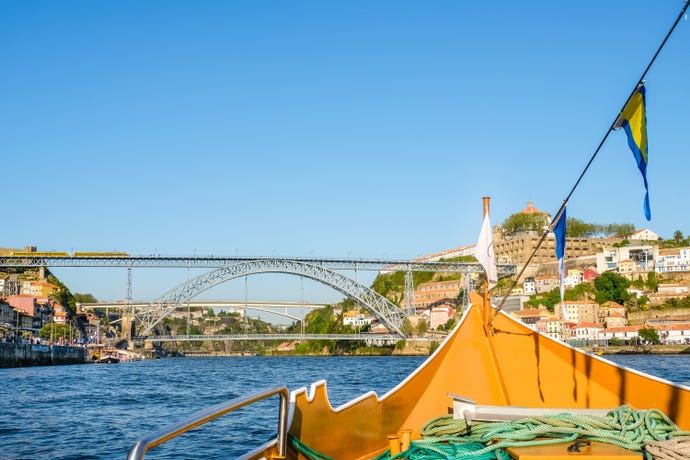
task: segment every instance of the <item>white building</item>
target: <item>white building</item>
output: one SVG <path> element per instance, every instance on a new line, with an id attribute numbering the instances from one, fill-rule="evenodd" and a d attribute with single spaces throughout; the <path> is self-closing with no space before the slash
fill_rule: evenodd
<path id="1" fill-rule="evenodd" d="M 634 263 L 634 269 L 630 271 L 637 273 L 644 273 L 655 270 L 655 264 L 659 256 L 659 251 L 658 246 L 637 243 L 618 248 L 614 247 L 607 248 L 602 252 L 596 254 L 596 270 L 599 274 L 608 271 L 618 271 L 620 262 L 626 261 Z"/>
<path id="2" fill-rule="evenodd" d="M 630 240 L 653 241 L 658 241 L 659 237 L 656 233 L 648 229 L 644 229 L 640 230 L 637 230 L 631 234 L 628 238 Z"/>
<path id="3" fill-rule="evenodd" d="M 363 314 L 357 311 L 348 311 L 343 314 L 343 325 L 350 325 L 354 327 L 362 327 L 370 324 L 374 322 L 375 318 Z"/>
<path id="4" fill-rule="evenodd" d="M 671 344 L 690 344 L 690 323 L 675 323 L 671 324 L 665 324 L 653 325 L 659 334 L 662 343 Z"/>
<path id="5" fill-rule="evenodd" d="M 567 276 L 564 277 L 564 287 L 571 289 L 578 285 L 582 283 L 584 279 L 584 272 L 580 270 L 576 269 L 567 269 Z"/>
<path id="6" fill-rule="evenodd" d="M 659 273 L 670 272 L 690 271 L 690 248 L 682 248 L 680 249 L 669 249 L 660 251 L 655 267 L 655 271 Z"/>
<path id="7" fill-rule="evenodd" d="M 535 281 L 533 277 L 526 277 L 523 283 L 523 294 L 526 295 L 530 295 L 530 296 L 536 293 L 536 285 Z"/>
<path id="8" fill-rule="evenodd" d="M 551 318 L 546 319 L 541 319 L 536 322 L 536 329 L 539 331 L 559 340 L 564 340 L 568 338 L 570 334 L 569 332 L 568 325 L 563 321 L 559 319 Z"/>
<path id="9" fill-rule="evenodd" d="M 638 331 L 641 326 L 625 326 L 623 327 L 616 327 L 604 329 L 600 336 L 609 341 L 615 338 L 616 339 L 622 342 L 628 342 L 636 340 L 638 336 Z"/>
<path id="10" fill-rule="evenodd" d="M 601 339 L 600 335 L 604 329 L 601 325 L 595 323 L 587 322 L 583 322 L 585 323 L 580 323 L 571 329 L 571 341 L 575 341 L 579 343 L 586 342 L 593 342 L 597 341 Z"/>

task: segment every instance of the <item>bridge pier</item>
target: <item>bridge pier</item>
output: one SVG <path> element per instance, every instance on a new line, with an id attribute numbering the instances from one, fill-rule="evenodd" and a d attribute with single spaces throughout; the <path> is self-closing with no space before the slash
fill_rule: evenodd
<path id="1" fill-rule="evenodd" d="M 131 340 L 135 336 L 135 332 L 134 315 L 131 313 L 123 313 L 121 321 L 121 337 L 124 339 Z"/>

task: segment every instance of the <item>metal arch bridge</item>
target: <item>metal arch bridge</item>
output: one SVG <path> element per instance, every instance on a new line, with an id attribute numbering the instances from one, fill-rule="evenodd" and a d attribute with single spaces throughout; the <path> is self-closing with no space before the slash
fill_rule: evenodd
<path id="1" fill-rule="evenodd" d="M 278 273 L 291 274 L 308 278 L 326 285 L 359 302 L 366 308 L 391 331 L 403 337 L 402 326 L 405 313 L 389 300 L 365 286 L 337 272 L 324 267 L 299 261 L 278 259 L 261 259 L 241 262 L 205 273 L 177 286 L 152 302 L 151 308 L 140 310 L 135 316 L 142 328 L 142 332 L 137 335 L 146 337 L 160 321 L 182 306 L 186 301 L 215 286 L 233 279 L 259 273 Z"/>
<path id="2" fill-rule="evenodd" d="M 234 269 L 252 267 L 256 269 L 215 282 L 217 284 L 239 276 L 257 273 L 289 273 L 312 278 L 360 301 L 392 330 L 400 334 L 403 313 L 386 299 L 380 296 L 385 302 L 377 298 L 378 294 L 333 270 L 368 271 L 378 271 L 382 273 L 405 272 L 407 299 L 412 299 L 412 271 L 427 271 L 465 273 L 480 273 L 484 268 L 478 263 L 433 261 L 327 258 L 290 258 L 230 256 L 175 256 L 149 255 L 131 256 L 125 253 L 75 253 L 71 255 L 65 252 L 38 252 L 13 255 L 0 255 L 0 267 L 124 267 L 130 271 L 133 267 L 212 268 L 218 269 L 196 278 L 205 280 L 206 286 L 203 290 L 198 287 L 195 295 L 213 286 L 211 278 L 228 274 Z M 192 293 L 189 283 L 168 292 L 168 299 L 173 298 L 178 304 L 188 299 Z M 513 275 L 517 272 L 515 265 L 498 264 L 497 269 L 500 276 Z M 153 315 L 151 311 L 143 315 L 149 322 L 145 330 L 150 332 Z M 159 310 L 165 310 L 159 298 Z"/>

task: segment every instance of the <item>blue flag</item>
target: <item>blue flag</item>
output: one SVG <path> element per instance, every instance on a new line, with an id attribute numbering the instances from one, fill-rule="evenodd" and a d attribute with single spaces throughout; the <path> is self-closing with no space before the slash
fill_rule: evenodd
<path id="1" fill-rule="evenodd" d="M 568 318 L 564 303 L 564 258 L 566 243 L 566 209 L 564 205 L 561 214 L 557 218 L 553 231 L 556 239 L 556 256 L 558 260 L 558 266 L 560 282 L 560 295 L 562 307 L 562 312 L 564 320 L 568 321 Z"/>
<path id="2" fill-rule="evenodd" d="M 651 220 L 651 213 L 649 201 L 648 184 L 646 174 L 647 168 L 648 154 L 646 120 L 646 92 L 643 82 L 638 86 L 621 113 L 621 114 L 615 126 L 617 128 L 623 128 L 626 133 L 629 146 L 635 158 L 638 168 L 642 174 L 646 192 L 644 200 L 644 213 L 647 220 Z"/>

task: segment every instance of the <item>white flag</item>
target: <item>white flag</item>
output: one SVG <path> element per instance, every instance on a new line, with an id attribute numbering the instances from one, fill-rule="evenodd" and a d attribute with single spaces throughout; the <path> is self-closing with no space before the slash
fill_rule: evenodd
<path id="1" fill-rule="evenodd" d="M 494 254 L 492 230 L 490 224 L 488 212 L 484 217 L 483 223 L 477 244 L 475 248 L 475 256 L 482 265 L 486 273 L 486 277 L 489 290 L 496 285 L 498 280 L 495 256 Z"/>

